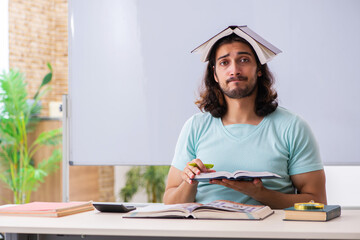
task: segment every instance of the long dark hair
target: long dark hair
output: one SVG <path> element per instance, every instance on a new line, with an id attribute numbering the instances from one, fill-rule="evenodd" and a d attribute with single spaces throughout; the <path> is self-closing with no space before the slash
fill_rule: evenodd
<path id="1" fill-rule="evenodd" d="M 223 93 L 219 85 L 214 78 L 214 71 L 216 50 L 222 45 L 234 42 L 241 42 L 247 44 L 251 49 L 256 59 L 257 65 L 262 74 L 257 80 L 258 81 L 257 86 L 258 90 L 255 102 L 255 113 L 259 116 L 265 116 L 275 111 L 278 105 L 277 98 L 277 93 L 273 86 L 275 81 L 273 76 L 266 64 L 261 65 L 257 55 L 250 44 L 244 39 L 234 34 L 232 34 L 219 40 L 212 48 L 210 52 L 208 65 L 203 79 L 202 88 L 200 91 L 200 99 L 195 102 L 201 111 L 210 112 L 212 116 L 217 118 L 222 117 L 227 113 L 227 104 Z"/>

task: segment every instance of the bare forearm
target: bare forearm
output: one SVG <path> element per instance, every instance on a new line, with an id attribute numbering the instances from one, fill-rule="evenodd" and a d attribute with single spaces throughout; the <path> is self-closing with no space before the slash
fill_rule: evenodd
<path id="1" fill-rule="evenodd" d="M 262 188 L 262 190 L 258 193 L 252 197 L 255 199 L 265 205 L 267 205 L 274 209 L 281 209 L 293 206 L 295 202 L 296 203 L 303 202 L 308 202 L 312 200 L 316 202 L 318 202 L 326 204 L 326 198 L 325 194 L 316 194 L 318 195 L 308 193 L 292 194 L 287 194 L 264 188 Z"/>
<path id="2" fill-rule="evenodd" d="M 163 200 L 165 204 L 170 204 L 183 203 L 194 202 L 197 190 L 197 184 L 190 184 L 183 181 L 178 187 L 174 187 L 170 188 L 165 191 Z"/>

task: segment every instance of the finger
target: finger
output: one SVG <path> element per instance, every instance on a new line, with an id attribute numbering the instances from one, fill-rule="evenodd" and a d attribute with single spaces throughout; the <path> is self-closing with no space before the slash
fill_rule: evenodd
<path id="1" fill-rule="evenodd" d="M 186 172 L 190 170 L 192 172 L 196 172 L 197 169 L 198 171 L 197 167 L 191 166 L 190 164 L 194 162 L 192 161 L 190 162 L 188 162 L 185 167 L 183 171 Z"/>
<path id="2" fill-rule="evenodd" d="M 260 178 L 256 178 L 253 180 L 253 184 L 257 186 L 261 186 L 262 184 L 262 182 Z"/>
<path id="3" fill-rule="evenodd" d="M 213 179 L 209 181 L 209 183 L 214 184 L 223 185 L 223 187 L 225 183 L 220 180 L 214 179 Z"/>
<path id="4" fill-rule="evenodd" d="M 195 174 L 192 174 L 192 176 L 187 178 L 187 182 L 190 184 L 198 184 L 198 181 L 194 180 L 195 176 Z"/>
<path id="5" fill-rule="evenodd" d="M 192 170 L 195 174 L 200 174 L 201 172 L 201 168 L 202 167 L 198 166 L 202 164 L 203 165 L 200 159 L 193 159 L 192 161 L 187 163 L 187 167 Z M 190 163 L 195 163 L 195 166 L 191 166 Z"/>
<path id="6" fill-rule="evenodd" d="M 208 170 L 200 159 L 195 159 L 191 162 L 195 162 L 197 166 L 198 170 L 199 168 L 201 172 L 207 172 L 207 170 Z"/>
<path id="7" fill-rule="evenodd" d="M 184 181 L 187 182 L 189 184 L 194 184 L 196 181 L 193 180 L 189 178 L 188 178 Z"/>
<path id="8" fill-rule="evenodd" d="M 181 176 L 183 180 L 184 181 L 190 184 L 194 184 L 198 181 L 191 180 L 191 178 L 193 177 L 189 176 L 188 169 L 186 170 L 185 168 L 184 170 L 181 175 Z M 192 172 L 192 176 L 196 176 L 193 174 Z"/>
<path id="9" fill-rule="evenodd" d="M 194 178 L 196 174 L 197 171 L 199 171 L 196 167 L 194 170 L 189 168 L 185 168 L 184 171 L 188 178 Z"/>
<path id="10" fill-rule="evenodd" d="M 201 173 L 201 172 L 198 167 L 194 167 L 189 165 L 187 168 L 188 169 L 194 174 L 197 175 Z"/>

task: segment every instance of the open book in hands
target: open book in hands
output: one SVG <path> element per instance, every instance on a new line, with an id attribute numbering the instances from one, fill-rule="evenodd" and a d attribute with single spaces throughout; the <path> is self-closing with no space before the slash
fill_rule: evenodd
<path id="1" fill-rule="evenodd" d="M 197 175 L 192 179 L 190 180 L 203 181 L 208 181 L 212 179 L 223 179 L 225 178 L 231 180 L 241 180 L 250 181 L 254 179 L 255 178 L 282 178 L 282 177 L 274 173 L 268 172 L 253 172 L 241 170 L 238 170 L 232 173 L 224 171 L 213 172 L 205 173 L 201 173 Z"/>
<path id="2" fill-rule="evenodd" d="M 236 220 L 247 219 L 260 220 L 265 218 L 273 213 L 273 211 L 270 207 L 261 205 L 248 205 L 230 201 L 222 200 L 218 200 L 205 204 L 195 203 L 173 204 L 168 205 L 160 204 L 150 205 L 146 207 L 142 208 L 138 208 L 137 210 L 127 213 L 122 217 L 129 218 L 186 218 L 209 219 L 238 219 Z"/>

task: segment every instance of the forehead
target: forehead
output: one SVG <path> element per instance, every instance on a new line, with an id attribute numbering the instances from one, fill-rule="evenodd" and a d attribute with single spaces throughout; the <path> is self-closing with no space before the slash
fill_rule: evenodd
<path id="1" fill-rule="evenodd" d="M 239 52 L 251 54 L 249 55 L 253 56 L 253 54 L 252 50 L 247 44 L 240 42 L 235 41 L 237 42 L 227 43 L 222 45 L 218 47 L 217 51 L 216 49 L 215 59 L 217 59 L 222 56 L 227 55 L 231 53 L 239 53 Z"/>

